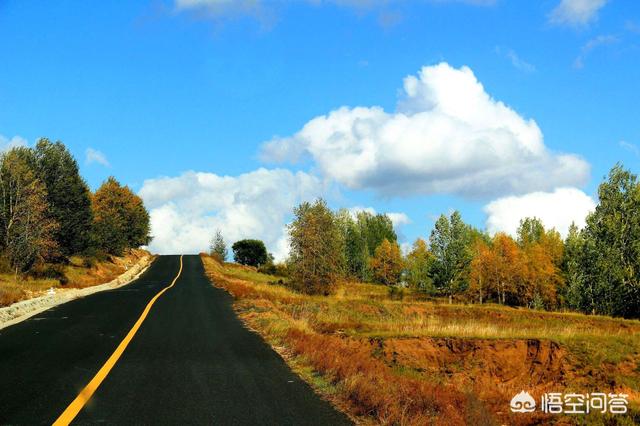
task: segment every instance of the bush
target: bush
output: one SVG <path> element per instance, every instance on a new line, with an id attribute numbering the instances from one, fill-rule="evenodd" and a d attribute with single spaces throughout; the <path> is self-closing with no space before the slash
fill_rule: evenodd
<path id="1" fill-rule="evenodd" d="M 232 247 L 234 254 L 234 258 L 236 262 L 245 265 L 257 267 L 266 263 L 268 259 L 266 247 L 262 241 L 253 239 L 246 239 L 235 242 Z"/>
<path id="2" fill-rule="evenodd" d="M 395 300 L 401 300 L 405 297 L 405 292 L 404 288 L 397 286 L 393 285 L 388 287 L 388 295 L 390 299 Z"/>

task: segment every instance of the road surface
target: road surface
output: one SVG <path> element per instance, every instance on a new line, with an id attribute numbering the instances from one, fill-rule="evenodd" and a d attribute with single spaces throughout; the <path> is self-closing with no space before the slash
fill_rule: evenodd
<path id="1" fill-rule="evenodd" d="M 284 362 L 260 337 L 244 328 L 233 312 L 229 294 L 213 287 L 204 274 L 199 256 L 184 256 L 182 271 L 175 284 L 158 297 L 124 351 L 87 402 L 81 404 L 72 424 L 136 424 L 291 425 L 333 425 L 350 424 L 348 419 L 316 395 L 309 386 L 291 372 Z M 51 424 L 65 411 L 97 374 L 128 334 L 153 297 L 172 282 L 180 269 L 180 256 L 160 256 L 136 282 L 122 288 L 95 294 L 51 309 L 23 322 L 0 331 L 0 424 Z"/>

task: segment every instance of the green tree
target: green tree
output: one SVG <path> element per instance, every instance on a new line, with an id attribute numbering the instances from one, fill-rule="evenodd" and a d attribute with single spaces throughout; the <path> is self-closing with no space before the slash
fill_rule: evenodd
<path id="1" fill-rule="evenodd" d="M 566 282 L 566 290 L 563 296 L 566 300 L 566 304 L 571 308 L 577 310 L 583 310 L 591 304 L 585 300 L 587 294 L 584 288 L 584 278 L 583 261 L 582 257 L 585 250 L 585 240 L 583 235 L 573 222 L 570 227 L 564 243 L 564 249 L 562 263 L 562 272 Z"/>
<path id="2" fill-rule="evenodd" d="M 120 255 L 125 249 L 136 248 L 149 243 L 151 239 L 149 234 L 150 226 L 148 213 L 141 198 L 134 194 L 127 186 L 122 186 L 114 177 L 109 177 L 96 192 L 92 198 L 92 205 L 94 217 L 94 235 L 97 248 L 111 254 Z"/>
<path id="3" fill-rule="evenodd" d="M 545 233 L 545 229 L 541 220 L 535 217 L 529 217 L 521 219 L 517 232 L 517 241 L 521 248 L 540 242 Z"/>
<path id="4" fill-rule="evenodd" d="M 43 262 L 55 252 L 56 246 L 53 236 L 57 230 L 58 224 L 47 215 L 49 208 L 47 201 L 46 187 L 37 177 L 33 168 L 32 151 L 26 148 L 14 148 L 0 157 L 0 188 L 1 192 L 0 205 L 0 243 L 3 251 L 15 273 L 26 272 L 36 264 Z"/>
<path id="5" fill-rule="evenodd" d="M 215 233 L 215 234 L 211 241 L 210 248 L 210 254 L 215 257 L 221 262 L 226 261 L 228 254 L 228 250 L 222 234 L 218 228 Z"/>
<path id="6" fill-rule="evenodd" d="M 373 214 L 365 211 L 357 212 L 357 222 L 361 235 L 364 239 L 370 256 L 374 256 L 376 248 L 386 239 L 391 242 L 397 242 L 397 236 L 394 230 L 392 220 L 385 214 Z"/>
<path id="7" fill-rule="evenodd" d="M 410 252 L 407 254 L 405 264 L 407 281 L 410 287 L 430 295 L 434 295 L 436 291 L 433 281 L 430 275 L 430 271 L 435 257 L 429 252 L 427 244 L 423 239 L 418 238 L 414 243 Z"/>
<path id="8" fill-rule="evenodd" d="M 471 228 L 463 222 L 459 212 L 455 211 L 447 218 L 444 214 L 439 217 L 430 236 L 430 249 L 434 257 L 431 274 L 436 288 L 443 294 L 448 295 L 450 304 L 454 293 L 466 290 L 468 284 L 468 276 L 470 263 L 472 259 L 472 252 L 471 248 L 472 238 Z"/>
<path id="9" fill-rule="evenodd" d="M 585 300 L 592 300 L 591 304 L 584 307 L 596 313 L 629 317 L 640 317 L 640 186 L 636 176 L 617 163 L 610 172 L 607 180 L 600 185 L 598 190 L 599 202 L 594 212 L 588 216 L 584 234 L 585 241 L 582 258 L 582 268 L 584 273 L 583 290 L 586 294 Z"/>
<path id="10" fill-rule="evenodd" d="M 231 246 L 234 253 L 234 260 L 239 264 L 257 267 L 266 263 L 268 259 L 267 249 L 262 241 L 254 239 L 245 239 L 236 242 Z"/>
<path id="11" fill-rule="evenodd" d="M 295 220 L 289 225 L 289 230 L 291 249 L 290 253 L 291 281 L 294 287 L 303 292 L 311 294 L 329 294 L 344 269 L 342 262 L 344 258 L 338 254 L 344 249 L 344 242 L 340 227 L 333 213 L 327 206 L 324 200 L 320 199 L 312 203 L 304 202 L 294 209 Z"/>
<path id="12" fill-rule="evenodd" d="M 403 269 L 403 262 L 399 247 L 397 243 L 384 239 L 380 245 L 376 249 L 374 255 L 371 259 L 371 268 L 373 272 L 374 278 L 378 283 L 386 285 L 395 285 L 399 282 Z"/>
<path id="13" fill-rule="evenodd" d="M 52 143 L 47 139 L 39 139 L 34 151 L 37 177 L 45 184 L 49 208 L 47 212 L 48 216 L 59 225 L 54 237 L 62 255 L 67 256 L 85 251 L 90 246 L 93 217 L 91 207 L 91 194 L 85 182 L 80 175 L 77 162 L 61 142 Z"/>
<path id="14" fill-rule="evenodd" d="M 344 275 L 363 281 L 368 281 L 371 275 L 369 265 L 369 251 L 366 238 L 363 234 L 363 230 L 359 223 L 354 219 L 352 213 L 345 209 L 341 209 L 337 214 L 336 219 L 342 235 L 342 239 L 344 250 L 343 260 L 345 269 Z"/>

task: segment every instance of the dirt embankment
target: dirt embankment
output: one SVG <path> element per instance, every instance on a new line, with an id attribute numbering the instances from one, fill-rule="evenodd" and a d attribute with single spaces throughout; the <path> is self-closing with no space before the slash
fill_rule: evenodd
<path id="1" fill-rule="evenodd" d="M 124 258 L 113 259 L 114 268 L 109 269 L 110 273 L 105 272 L 105 268 L 95 267 L 88 269 L 81 288 L 69 288 L 59 287 L 48 290 L 45 294 L 34 297 L 14 303 L 6 307 L 0 308 L 0 329 L 17 323 L 57 305 L 98 292 L 117 288 L 132 282 L 147 269 L 155 257 L 145 251 L 139 250 Z M 120 274 L 113 278 L 114 271 L 119 271 Z M 113 279 L 107 282 L 108 276 Z"/>

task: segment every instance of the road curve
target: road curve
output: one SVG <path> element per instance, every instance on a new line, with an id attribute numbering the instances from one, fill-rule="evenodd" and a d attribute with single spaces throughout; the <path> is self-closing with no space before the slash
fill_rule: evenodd
<path id="1" fill-rule="evenodd" d="M 74 420 L 72 424 L 133 424 L 298 425 L 333 425 L 352 424 L 346 417 L 316 395 L 309 386 L 291 372 L 285 363 L 260 337 L 244 328 L 232 310 L 230 295 L 213 287 L 207 279 L 199 256 L 184 256 L 182 272 L 176 283 L 158 298 L 133 338 L 102 383 Z M 134 325 L 149 302 L 158 292 L 169 285 L 179 270 L 180 256 L 161 256 L 137 281 L 123 288 L 100 293 L 53 308 L 22 323 L 0 330 L 0 424 L 52 424 L 97 373 Z"/>

